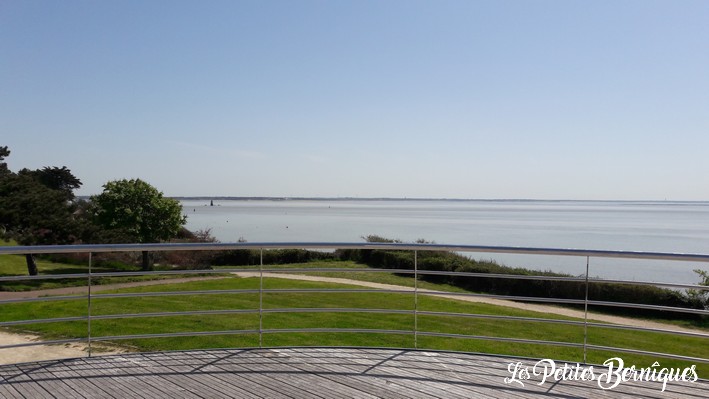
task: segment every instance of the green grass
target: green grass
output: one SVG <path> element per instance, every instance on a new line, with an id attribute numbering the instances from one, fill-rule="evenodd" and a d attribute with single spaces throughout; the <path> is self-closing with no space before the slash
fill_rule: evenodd
<path id="1" fill-rule="evenodd" d="M 419 331 L 583 343 L 583 327 L 525 321 L 494 320 L 451 316 L 433 316 L 419 315 L 418 320 Z M 93 320 L 91 326 L 93 337 L 133 334 L 149 334 L 179 332 L 237 330 L 258 330 L 259 322 L 258 314 L 175 316 Z M 259 294 L 204 294 L 160 297 L 106 298 L 92 300 L 92 315 L 173 311 L 240 309 L 259 309 Z M 264 329 L 297 328 L 339 328 L 382 329 L 412 331 L 415 319 L 409 314 L 323 313 L 304 312 L 300 313 L 263 313 Z M 372 293 L 266 293 L 263 297 L 264 309 L 289 308 L 327 308 L 414 309 L 412 294 Z M 709 358 L 708 339 L 653 333 L 635 332 L 602 328 L 588 328 L 589 344 L 635 348 Z M 553 345 L 508 343 L 479 339 L 447 338 L 418 336 L 419 348 L 491 353 L 575 361 L 582 360 L 582 349 Z M 394 335 L 367 333 L 290 333 L 286 334 L 263 334 L 263 346 L 331 345 L 342 346 L 414 347 L 414 337 L 411 333 Z M 235 334 L 231 335 L 197 336 L 161 339 L 132 339 L 119 341 L 143 351 L 230 347 L 258 347 L 258 334 Z M 419 295 L 418 310 L 477 314 L 518 316 L 568 320 L 568 317 L 527 311 L 511 308 Z M 0 320 L 5 321 L 26 319 L 77 316 L 86 315 L 87 303 L 81 300 L 66 301 L 4 304 Z M 160 291 L 254 289 L 259 287 L 259 278 L 224 278 L 224 279 L 123 289 L 115 292 L 146 293 Z M 41 323 L 22 326 L 22 330 L 30 330 L 48 338 L 86 337 L 87 321 L 75 322 Z M 601 363 L 611 356 L 620 356 L 629 364 L 648 366 L 658 359 L 663 367 L 688 367 L 687 362 L 661 359 L 622 353 L 589 351 L 588 358 L 591 363 Z M 347 285 L 265 278 L 264 288 L 343 288 Z M 700 376 L 709 377 L 709 365 L 700 363 L 697 368 Z"/>
<path id="2" fill-rule="evenodd" d="M 0 291 L 25 291 L 50 289 L 68 287 L 85 286 L 87 282 L 86 278 L 70 278 L 29 280 L 25 257 L 21 255 L 0 255 L 0 277 L 9 276 L 28 276 L 28 280 L 12 281 L 0 281 Z M 83 274 L 88 273 L 88 264 L 74 264 L 50 261 L 38 258 L 37 263 L 39 275 Z M 108 277 L 92 277 L 92 285 L 101 285 L 143 281 L 160 280 L 176 278 L 202 276 L 202 274 L 193 274 L 189 275 L 164 275 L 142 276 Z M 95 266 L 91 268 L 93 273 L 129 272 L 141 270 L 137 265 L 130 265 L 113 262 L 108 266 Z M 4 245 L 8 245 L 8 242 L 0 241 Z M 161 270 L 161 267 L 156 265 L 156 270 Z"/>
<path id="3" fill-rule="evenodd" d="M 310 269 L 329 268 L 334 268 L 343 269 L 343 272 L 319 272 L 295 273 L 296 274 L 335 278 L 339 278 L 409 287 L 414 287 L 415 282 L 413 278 L 413 274 L 401 275 L 394 274 L 386 271 L 376 272 L 376 270 L 386 270 L 371 267 L 351 261 L 315 261 L 307 263 L 282 265 L 264 265 L 264 269 L 280 269 L 284 270 L 312 268 Z M 423 289 L 435 290 L 449 292 L 469 292 L 464 289 L 447 284 L 441 284 L 418 280 L 418 288 Z M 253 271 L 257 271 L 259 266 L 220 266 L 213 269 L 235 269 Z M 374 271 L 368 272 L 348 272 L 347 269 L 369 269 Z"/>
<path id="4" fill-rule="evenodd" d="M 26 261 L 24 255 L 0 255 L 0 276 L 10 276 L 27 275 L 28 271 Z M 73 265 L 50 262 L 39 259 L 38 258 L 37 263 L 40 273 L 45 274 L 53 274 L 60 273 L 64 274 L 75 273 L 83 273 L 86 269 Z"/>
<path id="5" fill-rule="evenodd" d="M 341 268 L 344 272 L 322 272 L 292 273 L 306 275 L 338 278 L 410 287 L 414 287 L 413 274 L 398 275 L 386 272 L 347 272 L 346 269 L 360 269 L 383 270 L 371 267 L 351 261 L 315 261 L 307 263 L 283 265 L 264 265 L 264 269 L 300 269 L 309 268 L 313 269 L 322 268 Z M 709 318 L 694 320 L 661 318 L 644 316 L 640 317 L 631 313 L 620 315 L 623 317 L 654 321 L 670 324 L 682 327 L 709 331 Z M 458 292 L 462 293 L 471 292 L 462 288 L 447 284 L 424 281 L 418 280 L 418 288 L 448 292 Z M 253 271 L 258 270 L 258 266 L 221 266 L 214 269 L 235 269 Z M 604 308 L 594 308 L 592 312 L 620 316 L 616 313 L 606 312 Z M 582 308 L 569 306 L 574 309 L 583 310 Z"/>
<path id="6" fill-rule="evenodd" d="M 306 275 L 339 278 L 409 287 L 414 287 L 414 280 L 410 274 L 398 275 L 386 272 L 347 272 L 348 269 L 362 269 L 381 270 L 351 261 L 316 261 L 307 263 L 283 265 L 265 265 L 264 269 L 280 269 L 284 270 L 309 268 L 313 269 L 326 268 L 340 268 L 344 272 L 322 272 L 296 273 Z M 0 291 L 24 291 L 86 285 L 86 279 L 68 279 L 25 281 L 0 282 Z M 24 257 L 20 255 L 0 255 L 0 276 L 9 275 L 27 275 Z M 53 274 L 86 273 L 89 269 L 84 265 L 75 265 L 38 260 L 40 274 Z M 96 285 L 185 277 L 188 275 L 171 275 L 169 276 L 138 276 L 93 278 L 92 283 Z M 685 327 L 709 330 L 709 318 L 698 320 L 671 320 L 662 318 L 653 320 Z M 422 289 L 436 290 L 447 292 L 469 292 L 461 288 L 447 284 L 427 282 L 418 280 L 418 287 Z M 138 266 L 120 265 L 120 269 L 104 267 L 94 267 L 93 272 L 138 271 Z M 219 266 L 214 269 L 233 269 L 254 271 L 258 270 L 258 266 Z M 594 312 L 603 313 L 603 309 L 594 309 Z M 633 317 L 632 313 L 624 317 Z M 647 316 L 641 319 L 649 319 Z"/>

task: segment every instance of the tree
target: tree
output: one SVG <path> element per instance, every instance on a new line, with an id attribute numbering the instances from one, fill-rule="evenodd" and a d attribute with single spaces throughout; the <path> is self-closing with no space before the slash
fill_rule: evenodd
<path id="1" fill-rule="evenodd" d="M 0 147 L 0 177 L 1 177 L 9 173 L 9 170 L 6 163 L 2 162 L 7 157 L 10 155 L 10 151 L 7 146 L 4 146 Z"/>
<path id="2" fill-rule="evenodd" d="M 36 170 L 32 170 L 24 169 L 19 172 L 20 175 L 28 175 L 46 187 L 50 189 L 63 192 L 69 202 L 75 198 L 73 190 L 78 189 L 82 184 L 80 180 L 74 176 L 66 166 L 60 168 L 56 167 L 46 167 Z"/>
<path id="3" fill-rule="evenodd" d="M 74 214 L 76 207 L 73 190 L 81 186 L 81 182 L 66 167 L 58 168 L 46 167 L 40 170 L 32 170 L 24 169 L 17 173 L 10 171 L 4 162 L 0 162 L 0 231 L 3 237 L 15 239 L 20 245 L 63 244 L 74 243 L 77 237 L 77 224 Z M 33 255 L 25 255 L 30 276 L 38 274 L 37 266 Z M 7 147 L 0 147 L 0 161 L 4 160 L 10 153 Z"/>
<path id="4" fill-rule="evenodd" d="M 187 217 L 182 215 L 182 208 L 178 201 L 173 199 L 164 197 L 162 193 L 149 184 L 139 179 L 123 180 L 107 182 L 102 193 L 91 198 L 93 215 L 97 223 L 105 229 L 114 231 L 120 236 L 126 237 L 140 243 L 154 243 L 168 240 L 177 236 Z M 148 251 L 143 251 L 142 270 L 153 270 L 152 259 Z"/>
<path id="5" fill-rule="evenodd" d="M 703 290 L 687 289 L 685 295 L 691 300 L 698 301 L 705 309 L 709 310 L 709 290 Z M 698 285 L 705 286 L 709 286 L 709 272 L 699 269 L 694 269 L 694 272 L 698 274 L 701 279 Z"/>

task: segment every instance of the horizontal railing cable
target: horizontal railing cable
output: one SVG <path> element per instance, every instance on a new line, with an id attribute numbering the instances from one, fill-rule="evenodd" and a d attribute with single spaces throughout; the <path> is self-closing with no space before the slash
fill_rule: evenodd
<path id="1" fill-rule="evenodd" d="M 155 312 L 93 315 L 92 320 L 102 320 L 132 318 L 191 316 L 241 314 L 257 314 L 259 309 L 223 309 L 219 310 L 203 310 L 168 312 Z M 429 311 L 419 310 L 418 314 L 424 316 L 436 316 L 469 318 L 503 320 L 519 322 L 534 322 L 583 326 L 584 321 L 513 316 L 478 314 L 451 312 Z M 414 310 L 357 308 L 333 308 L 283 308 L 263 309 L 262 313 L 364 313 L 387 314 L 399 314 L 414 315 Z M 586 324 L 591 327 L 618 329 L 673 334 L 704 338 L 709 338 L 709 333 L 683 331 L 603 323 L 591 323 Z M 8 326 L 62 322 L 87 321 L 87 316 L 67 317 L 9 321 L 0 322 L 0 326 L 4 327 Z"/>
<path id="2" fill-rule="evenodd" d="M 495 315 L 461 313 L 449 312 L 423 311 L 419 311 L 419 315 L 443 316 L 486 319 L 503 320 L 529 322 L 537 322 L 555 324 L 560 324 L 595 327 L 601 328 L 618 329 L 671 334 L 682 335 L 700 338 L 709 338 L 709 332 L 676 330 L 664 329 L 617 324 L 588 322 L 571 320 L 542 318 Z"/>
<path id="3" fill-rule="evenodd" d="M 0 300 L 0 305 L 7 304 L 15 303 L 36 302 L 50 302 L 55 301 L 78 300 L 85 300 L 87 296 L 83 295 L 71 295 L 67 296 L 44 296 L 38 297 L 24 298 L 8 299 Z"/>
<path id="4" fill-rule="evenodd" d="M 118 272 L 80 273 L 33 276 L 1 276 L 0 282 L 55 280 L 85 280 L 96 291 L 96 279 L 103 278 L 147 276 L 153 277 L 229 277 L 233 273 L 252 273 L 260 279 L 258 288 L 177 291 L 111 292 L 100 294 L 64 295 L 22 298 L 1 299 L 0 305 L 62 301 L 88 300 L 89 304 L 97 300 L 150 297 L 259 294 L 259 309 L 201 309 L 176 311 L 104 314 L 91 311 L 85 316 L 76 316 L 0 321 L 0 327 L 16 327 L 37 324 L 68 322 L 99 322 L 104 320 L 165 317 L 206 317 L 220 315 L 259 315 L 258 329 L 176 332 L 97 336 L 89 331 L 88 341 L 116 341 L 120 340 L 250 334 L 258 335 L 260 348 L 263 334 L 336 333 L 388 334 L 414 336 L 413 347 L 418 347 L 418 337 L 474 339 L 520 344 L 550 345 L 606 351 L 646 355 L 688 361 L 709 363 L 709 359 L 698 357 L 628 348 L 621 348 L 583 343 L 430 331 L 423 331 L 419 328 L 430 318 L 451 317 L 505 321 L 515 323 L 544 323 L 603 329 L 615 329 L 651 333 L 670 334 L 701 339 L 709 339 L 709 332 L 638 325 L 594 322 L 566 319 L 436 311 L 419 309 L 418 295 L 451 298 L 468 298 L 474 301 L 496 300 L 578 306 L 611 307 L 691 314 L 707 317 L 709 310 L 602 300 L 542 297 L 443 291 L 420 289 L 416 283 L 413 287 L 385 288 L 264 288 L 264 273 L 382 273 L 437 276 L 451 276 L 476 280 L 491 279 L 568 282 L 588 287 L 594 284 L 614 284 L 662 287 L 701 291 L 709 290 L 708 286 L 676 283 L 589 278 L 588 273 L 580 277 L 558 275 L 493 273 L 420 270 L 418 251 L 469 253 L 494 253 L 583 257 L 586 262 L 590 257 L 700 262 L 709 262 L 709 255 L 698 254 L 493 246 L 384 243 L 224 243 L 122 244 L 47 246 L 0 246 L 0 254 L 35 254 L 132 252 L 259 250 L 278 249 L 318 249 L 327 250 L 344 249 L 413 251 L 414 269 L 285 267 L 272 266 L 255 265 L 240 267 L 227 266 L 204 270 L 178 270 Z M 264 315 L 293 314 L 299 313 L 357 313 L 413 316 L 413 329 L 328 328 L 268 328 Z M 278 298 L 279 294 L 410 294 L 414 296 L 413 309 L 338 307 L 275 307 L 265 299 Z M 41 345 L 86 342 L 85 338 L 70 337 L 66 339 L 30 342 L 0 346 L 4 349 Z M 168 279 L 162 279 L 158 284 L 170 284 Z M 493 303 L 502 306 L 506 303 Z"/>
<path id="5" fill-rule="evenodd" d="M 588 344 L 588 348 L 603 351 L 615 352 L 619 352 L 643 355 L 668 358 L 680 360 L 696 362 L 709 363 L 709 359 L 697 357 L 679 355 L 667 353 L 659 352 L 647 351 L 629 348 L 612 347 L 606 346 Z"/>
<path id="6" fill-rule="evenodd" d="M 35 324 L 39 324 L 61 322 L 67 322 L 84 321 L 88 320 L 88 316 L 74 316 L 72 317 L 46 318 L 42 319 L 19 320 L 11 321 L 6 321 L 0 322 L 0 327 L 4 327 L 20 325 Z"/>
<path id="7" fill-rule="evenodd" d="M 98 336 L 92 337 L 92 341 L 111 341 L 135 339 L 167 338 L 182 337 L 210 336 L 223 335 L 254 334 L 258 334 L 259 330 L 249 329 L 251 330 L 233 330 L 211 331 L 200 331 L 184 332 L 164 333 L 142 334 L 107 336 Z"/>
<path id="8" fill-rule="evenodd" d="M 196 251 L 211 250 L 215 251 L 249 249 L 356 249 L 418 251 L 440 251 L 542 255 L 623 258 L 709 262 L 709 255 L 701 254 L 670 253 L 637 251 L 595 250 L 550 248 L 462 245 L 422 244 L 383 243 L 340 243 L 306 242 L 297 243 L 289 242 L 263 242 L 261 243 L 168 243 L 146 244 L 100 244 L 66 245 L 10 246 L 0 247 L 0 254 L 39 254 L 129 252 Z"/>
<path id="9" fill-rule="evenodd" d="M 585 277 L 507 274 L 472 272 L 466 272 L 419 270 L 417 274 L 429 275 L 505 279 L 518 280 L 562 281 L 573 282 L 586 282 Z M 414 269 L 359 268 L 271 268 L 263 269 L 263 273 L 358 273 L 362 272 L 373 273 L 414 274 Z M 162 276 L 219 275 L 226 277 L 233 273 L 258 273 L 258 270 L 251 267 L 233 268 L 225 269 L 221 268 L 215 269 L 191 270 L 151 271 L 150 275 Z M 700 290 L 709 290 L 709 286 L 666 282 L 652 282 L 644 281 L 589 278 L 588 283 L 597 283 L 618 284 L 665 287 Z M 52 280 L 57 279 L 87 279 L 88 273 L 75 274 L 55 274 L 32 276 L 1 276 L 0 281 Z M 145 276 L 146 272 L 139 271 L 133 272 L 118 272 L 92 273 L 92 278 L 109 277 L 126 277 Z M 169 282 L 170 279 L 164 279 L 160 281 Z"/>
<path id="10" fill-rule="evenodd" d="M 0 349 L 8 349 L 25 347 L 29 347 L 41 345 L 58 345 L 74 343 L 81 343 L 86 341 L 82 338 L 70 338 L 72 339 L 51 340 L 33 341 L 22 343 L 4 345 L 0 346 Z"/>

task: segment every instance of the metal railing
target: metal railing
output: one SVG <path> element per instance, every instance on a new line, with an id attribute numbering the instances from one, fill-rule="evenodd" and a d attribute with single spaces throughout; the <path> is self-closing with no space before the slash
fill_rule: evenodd
<path id="1" fill-rule="evenodd" d="M 0 349 L 5 349 L 48 344 L 87 343 L 89 357 L 95 342 L 135 339 L 247 334 L 258 334 L 258 346 L 263 347 L 263 334 L 294 333 L 368 333 L 409 335 L 413 337 L 413 348 L 419 348 L 419 337 L 443 337 L 571 347 L 583 350 L 583 363 L 587 363 L 587 350 L 598 350 L 650 355 L 687 361 L 709 363 L 708 358 L 589 344 L 588 339 L 588 328 L 600 328 L 662 333 L 709 340 L 709 333 L 700 330 L 690 331 L 683 329 L 642 327 L 631 325 L 589 322 L 589 306 L 602 307 L 619 307 L 709 316 L 709 310 L 596 300 L 589 299 L 589 285 L 599 283 L 625 284 L 709 291 L 707 286 L 658 282 L 598 279 L 589 277 L 590 258 L 604 257 L 608 258 L 703 262 L 709 264 L 709 255 L 644 252 L 455 245 L 379 243 L 222 243 L 154 244 L 79 245 L 61 246 L 12 246 L 0 247 L 0 254 L 55 254 L 78 253 L 88 254 L 88 273 L 29 276 L 0 276 L 0 282 L 81 278 L 87 281 L 87 295 L 67 295 L 0 300 L 0 310 L 4 304 L 76 300 L 87 300 L 87 314 L 78 316 L 0 321 L 0 327 L 14 327 L 31 324 L 86 321 L 87 326 L 86 337 L 0 345 Z M 92 270 L 93 254 L 113 252 L 207 251 L 240 250 L 260 250 L 258 269 L 248 269 L 252 272 L 258 271 L 259 289 L 239 289 L 92 294 L 92 279 L 103 277 L 117 277 L 151 275 L 181 275 L 242 272 L 244 268 L 209 270 L 180 270 L 145 272 L 121 272 L 97 273 Z M 573 256 L 585 258 L 586 273 L 583 277 L 452 272 L 419 269 L 418 258 L 421 251 L 448 251 L 460 253 L 495 253 L 537 255 Z M 271 249 L 306 249 L 329 250 L 343 249 L 411 251 L 413 255 L 413 269 L 341 268 L 265 268 L 263 261 L 263 251 Z M 422 316 L 433 317 L 451 317 L 569 325 L 583 328 L 583 342 L 571 342 L 437 332 L 421 330 L 418 319 Z M 546 297 L 500 295 L 463 292 L 448 292 L 419 289 L 419 277 L 428 275 L 476 278 L 537 280 L 583 283 L 585 292 L 584 299 L 565 299 Z M 184 316 L 239 315 L 258 315 L 258 328 L 237 330 L 177 332 L 104 336 L 92 336 L 91 321 L 153 317 Z M 92 301 L 97 299 L 192 295 L 220 295 L 224 294 L 258 294 L 258 309 L 231 309 L 109 314 L 92 314 Z M 439 297 L 500 299 L 536 303 L 549 303 L 583 307 L 583 320 L 569 320 L 489 314 L 475 314 L 419 310 L 419 298 L 422 294 Z M 338 272 L 350 273 L 365 272 L 406 274 L 414 276 L 414 288 L 387 289 L 359 288 L 264 288 L 264 273 L 284 273 Z M 264 314 L 289 313 L 314 313 L 318 312 L 341 313 L 399 314 L 413 316 L 413 324 L 410 330 L 398 330 L 355 328 L 264 328 L 263 319 Z M 264 308 L 264 295 L 274 293 L 384 293 L 409 294 L 413 296 L 412 309 L 330 308 Z"/>

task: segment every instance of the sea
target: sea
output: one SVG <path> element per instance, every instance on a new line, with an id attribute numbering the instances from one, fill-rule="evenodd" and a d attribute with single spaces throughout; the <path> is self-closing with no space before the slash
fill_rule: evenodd
<path id="1" fill-rule="evenodd" d="M 210 229 L 212 235 L 222 242 L 245 240 L 249 242 L 364 242 L 363 236 L 375 235 L 411 243 L 421 239 L 439 244 L 455 244 L 575 249 L 641 251 L 709 254 L 709 202 L 639 201 L 548 201 L 526 200 L 423 200 L 361 199 L 248 199 L 181 199 L 189 230 Z M 590 258 L 588 275 L 599 278 L 690 284 L 697 284 L 700 280 L 694 269 L 709 270 L 709 262 L 655 261 L 628 259 Z M 581 275 L 586 271 L 586 257 L 473 253 L 467 255 L 476 259 L 492 260 L 508 266 Z"/>

